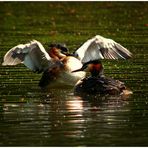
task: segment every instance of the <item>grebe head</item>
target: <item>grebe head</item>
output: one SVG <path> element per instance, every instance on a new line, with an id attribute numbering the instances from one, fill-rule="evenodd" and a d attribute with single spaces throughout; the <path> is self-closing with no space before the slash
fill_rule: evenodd
<path id="1" fill-rule="evenodd" d="M 103 67 L 101 61 L 97 60 L 92 60 L 94 61 L 90 61 L 86 63 L 85 62 L 81 68 L 71 72 L 75 72 L 82 71 L 87 71 L 91 73 L 91 76 L 95 77 L 99 77 L 103 75 Z"/>
<path id="2" fill-rule="evenodd" d="M 50 48 L 48 54 L 49 52 L 49 54 L 52 58 L 57 59 L 57 60 L 62 58 L 66 56 L 68 52 L 68 49 L 65 44 L 50 44 L 49 47 Z"/>
<path id="3" fill-rule="evenodd" d="M 50 44 L 49 47 L 50 49 L 54 48 L 59 49 L 61 53 L 67 53 L 68 51 L 68 49 L 65 44 Z"/>

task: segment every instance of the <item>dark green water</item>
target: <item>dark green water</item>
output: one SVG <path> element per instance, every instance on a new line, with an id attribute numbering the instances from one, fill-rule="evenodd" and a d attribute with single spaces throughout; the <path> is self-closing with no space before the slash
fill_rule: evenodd
<path id="1" fill-rule="evenodd" d="M 133 91 L 133 95 L 126 99 L 117 96 L 113 97 L 92 97 L 84 98 L 73 96 L 73 87 L 53 88 L 48 92 L 42 92 L 38 86 L 38 82 L 41 76 L 40 74 L 34 74 L 24 66 L 20 65 L 13 67 L 0 67 L 0 146 L 148 146 L 148 2 L 0 2 L 0 61 L 2 62 L 3 57 L 7 50 L 20 43 L 25 43 L 33 39 L 38 40 L 44 44 L 54 42 L 66 43 L 69 48 L 72 51 L 89 38 L 97 34 L 113 39 L 129 49 L 134 54 L 133 59 L 126 61 L 103 61 L 106 75 L 110 76 L 125 82 L 128 87 Z"/>

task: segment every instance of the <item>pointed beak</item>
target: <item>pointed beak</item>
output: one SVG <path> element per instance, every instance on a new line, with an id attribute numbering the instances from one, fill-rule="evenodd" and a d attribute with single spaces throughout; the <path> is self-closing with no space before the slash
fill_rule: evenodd
<path id="1" fill-rule="evenodd" d="M 72 71 L 72 73 L 75 72 L 83 71 L 85 69 L 82 69 L 83 67 L 82 68 Z"/>
<path id="2" fill-rule="evenodd" d="M 87 67 L 87 65 L 83 65 L 81 68 L 76 70 L 72 71 L 72 73 L 75 72 L 84 71 Z"/>

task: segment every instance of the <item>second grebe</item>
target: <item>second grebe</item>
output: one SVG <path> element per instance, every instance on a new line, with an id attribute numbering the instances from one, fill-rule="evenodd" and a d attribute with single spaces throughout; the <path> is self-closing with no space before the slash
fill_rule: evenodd
<path id="1" fill-rule="evenodd" d="M 78 81 L 74 88 L 74 92 L 76 95 L 91 94 L 103 94 L 116 95 L 121 94 L 128 95 L 132 93 L 131 91 L 127 89 L 127 88 L 124 84 L 124 83 L 118 80 L 113 79 L 105 76 L 103 71 L 103 67 L 101 61 L 97 60 L 92 60 L 94 61 L 90 61 L 84 64 L 83 65 L 80 69 L 79 69 L 72 72 L 77 72 L 87 70 L 91 73 L 91 76 L 90 76 Z"/>
<path id="2" fill-rule="evenodd" d="M 48 84 L 52 84 L 54 82 L 59 82 L 63 84 L 73 85 L 79 80 L 83 78 L 84 78 L 86 73 L 82 71 L 81 72 L 73 73 L 71 72 L 82 67 L 82 64 L 86 63 L 91 60 L 104 59 L 104 58 L 109 59 L 120 59 L 118 58 L 125 59 L 130 58 L 132 54 L 125 48 L 119 44 L 114 41 L 110 39 L 105 38 L 99 35 L 96 35 L 96 36 L 88 40 L 77 49 L 71 57 L 67 52 L 67 48 L 58 44 L 52 44 L 49 51 L 46 51 L 42 44 L 38 41 L 34 40 L 29 43 L 25 44 L 21 44 L 14 47 L 7 52 L 4 57 L 4 61 L 1 65 L 16 65 L 22 63 L 34 72 L 43 73 L 42 77 L 38 85 L 45 88 Z"/>

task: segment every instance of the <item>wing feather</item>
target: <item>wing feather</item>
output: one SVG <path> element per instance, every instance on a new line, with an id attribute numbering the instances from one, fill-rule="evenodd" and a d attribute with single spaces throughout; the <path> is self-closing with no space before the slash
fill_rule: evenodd
<path id="1" fill-rule="evenodd" d="M 111 39 L 108 39 L 103 37 L 99 35 L 96 35 L 96 36 L 86 41 L 81 47 L 76 50 L 75 55 L 77 55 L 79 59 L 80 59 L 82 63 L 85 63 L 91 60 L 104 59 L 126 59 L 131 58 L 132 54 L 132 53 L 125 48 L 123 46 L 116 42 Z"/>
<path id="2" fill-rule="evenodd" d="M 4 57 L 4 63 L 3 61 L 2 65 L 16 65 L 22 63 L 31 70 L 40 72 L 44 71 L 48 68 L 53 65 L 51 58 L 46 51 L 41 43 L 35 40 L 34 40 L 29 43 L 25 44 L 21 44 L 14 47 L 7 52 Z"/>

